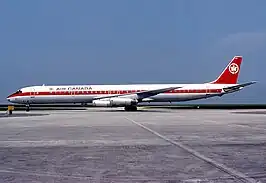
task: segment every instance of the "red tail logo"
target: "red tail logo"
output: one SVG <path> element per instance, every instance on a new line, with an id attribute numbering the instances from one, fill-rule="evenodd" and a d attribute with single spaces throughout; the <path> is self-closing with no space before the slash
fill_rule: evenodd
<path id="1" fill-rule="evenodd" d="M 240 71 L 240 67 L 242 62 L 242 56 L 235 56 L 230 62 L 221 74 L 215 81 L 211 82 L 213 84 L 236 84 L 238 80 L 238 76 Z"/>

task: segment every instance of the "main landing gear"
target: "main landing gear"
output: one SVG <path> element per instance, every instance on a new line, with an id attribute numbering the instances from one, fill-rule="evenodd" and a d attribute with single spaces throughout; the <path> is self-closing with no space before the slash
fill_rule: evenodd
<path id="1" fill-rule="evenodd" d="M 125 108 L 125 111 L 137 111 L 137 106 L 125 106 L 124 110 Z"/>

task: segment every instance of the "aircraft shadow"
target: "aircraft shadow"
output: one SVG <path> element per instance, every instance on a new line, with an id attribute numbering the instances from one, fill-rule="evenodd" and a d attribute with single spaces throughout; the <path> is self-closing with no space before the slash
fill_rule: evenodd
<path id="1" fill-rule="evenodd" d="M 111 112 L 124 113 L 173 113 L 170 111 L 164 110 L 160 110 L 148 109 L 150 110 L 139 109 L 136 111 L 126 111 L 122 109 L 104 109 L 98 110 L 100 109 L 95 109 L 90 112 L 108 112 L 113 113 Z M 90 111 L 89 109 L 88 111 Z"/>

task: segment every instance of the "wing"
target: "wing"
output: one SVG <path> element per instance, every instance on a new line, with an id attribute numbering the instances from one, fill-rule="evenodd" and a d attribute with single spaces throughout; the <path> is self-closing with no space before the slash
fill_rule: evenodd
<path id="1" fill-rule="evenodd" d="M 241 90 L 242 89 L 245 87 L 256 83 L 257 82 L 253 81 L 251 82 L 245 83 L 236 85 L 234 86 L 223 88 L 224 92 L 226 93 L 230 93 Z"/>
<path id="2" fill-rule="evenodd" d="M 102 96 L 93 98 L 94 100 L 110 98 L 117 97 L 125 97 L 139 100 L 140 101 L 145 98 L 146 98 L 162 93 L 176 89 L 183 88 L 181 87 L 166 87 L 168 88 L 163 88 L 151 90 L 137 92 L 126 94 L 119 94 L 106 96 Z"/>
<path id="3" fill-rule="evenodd" d="M 162 93 L 170 91 L 176 89 L 183 88 L 181 87 L 167 87 L 169 88 L 164 88 L 152 90 L 145 91 L 136 93 L 138 97 L 139 100 L 141 100 L 145 98 L 146 98 Z"/>

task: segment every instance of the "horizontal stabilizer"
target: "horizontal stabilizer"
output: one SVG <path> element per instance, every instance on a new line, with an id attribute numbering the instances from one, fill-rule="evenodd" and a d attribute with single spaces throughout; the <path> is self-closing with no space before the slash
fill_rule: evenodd
<path id="1" fill-rule="evenodd" d="M 237 86 L 233 86 L 224 88 L 223 89 L 225 93 L 229 93 L 234 92 L 240 90 L 245 87 L 256 83 L 256 81 L 252 81 L 252 82 L 245 83 L 236 85 Z"/>

